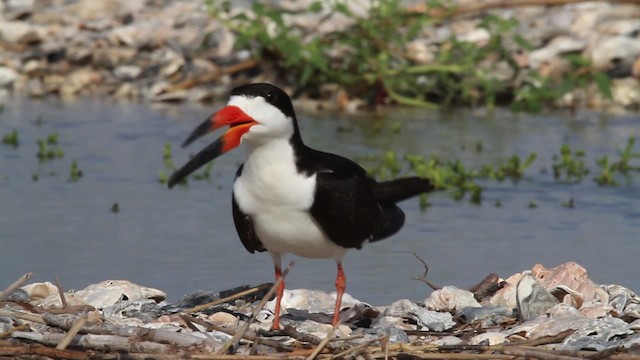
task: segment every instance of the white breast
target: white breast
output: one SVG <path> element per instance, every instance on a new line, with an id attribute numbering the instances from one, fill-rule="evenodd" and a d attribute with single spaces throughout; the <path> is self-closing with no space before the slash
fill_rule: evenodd
<path id="1" fill-rule="evenodd" d="M 309 210 L 313 204 L 316 182 L 316 175 L 306 176 L 297 172 L 293 150 L 288 141 L 275 139 L 256 147 L 249 146 L 249 155 L 244 165 L 241 176 L 237 178 L 233 188 L 235 198 L 241 211 L 251 217 L 257 235 L 267 250 L 280 254 L 290 253 L 309 258 L 332 258 L 339 260 L 345 255 L 346 249 L 331 242 L 323 231 L 310 215 Z"/>

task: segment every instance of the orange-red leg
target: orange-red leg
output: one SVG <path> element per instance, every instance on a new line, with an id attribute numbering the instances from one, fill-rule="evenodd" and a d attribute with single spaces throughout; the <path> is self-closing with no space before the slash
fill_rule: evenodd
<path id="1" fill-rule="evenodd" d="M 332 325 L 336 325 L 340 319 L 341 303 L 344 291 L 346 287 L 346 277 L 343 270 L 341 263 L 337 263 L 337 271 L 338 269 L 336 280 L 336 286 L 337 292 L 336 301 Z"/>
<path id="2" fill-rule="evenodd" d="M 281 302 L 283 295 L 285 287 L 284 279 L 280 284 L 277 290 L 276 302 L 275 309 L 275 317 L 270 330 L 280 330 L 280 322 Z M 275 277 L 276 281 L 282 277 L 282 273 L 280 265 L 275 265 Z"/>

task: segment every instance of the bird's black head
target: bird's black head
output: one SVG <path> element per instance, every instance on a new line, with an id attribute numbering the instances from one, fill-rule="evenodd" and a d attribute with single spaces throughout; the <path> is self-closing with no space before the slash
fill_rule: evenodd
<path id="1" fill-rule="evenodd" d="M 233 96 L 260 97 L 264 98 L 268 103 L 278 108 L 287 116 L 295 120 L 295 112 L 289 95 L 277 86 L 267 83 L 251 83 L 253 84 L 248 84 L 237 87 L 232 90 L 230 95 Z"/>

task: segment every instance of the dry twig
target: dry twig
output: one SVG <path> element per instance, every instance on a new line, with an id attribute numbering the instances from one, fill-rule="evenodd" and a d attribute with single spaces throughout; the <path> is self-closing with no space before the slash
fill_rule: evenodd
<path id="1" fill-rule="evenodd" d="M 10 294 L 16 289 L 20 287 L 29 279 L 34 275 L 30 272 L 25 274 L 10 285 L 4 290 L 0 293 L 0 299 L 4 298 Z"/>
<path id="2" fill-rule="evenodd" d="M 429 270 L 428 266 L 424 260 L 414 252 L 413 255 L 423 264 L 424 270 L 425 270 L 423 275 L 412 278 L 414 280 L 422 281 L 424 283 L 434 290 L 438 290 L 442 288 L 441 286 L 436 285 L 427 279 L 426 277 Z"/>
<path id="3" fill-rule="evenodd" d="M 62 306 L 63 308 L 67 308 L 68 304 L 66 298 L 64 294 L 64 290 L 61 285 L 59 280 L 60 279 L 56 277 L 55 280 L 55 284 L 59 293 L 61 300 Z"/>
<path id="4" fill-rule="evenodd" d="M 224 303 L 237 299 L 242 297 L 262 290 L 262 286 L 258 286 L 229 296 L 224 298 L 218 299 L 208 303 L 199 305 L 185 310 L 182 312 L 187 313 L 191 313 L 196 312 Z"/>

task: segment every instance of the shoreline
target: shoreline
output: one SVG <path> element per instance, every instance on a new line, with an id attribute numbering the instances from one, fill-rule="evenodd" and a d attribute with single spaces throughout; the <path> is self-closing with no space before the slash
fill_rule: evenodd
<path id="1" fill-rule="evenodd" d="M 291 60 L 291 55 L 302 56 L 313 48 L 306 42 L 347 33 L 371 10 L 356 1 L 349 10 L 352 17 L 333 13 L 326 7 L 314 14 L 305 7 L 309 2 L 279 1 L 283 29 L 273 30 L 300 33 L 287 41 L 301 40 L 281 48 L 275 36 L 260 42 L 241 43 L 239 38 L 246 26 L 265 22 L 254 9 L 237 6 L 222 14 L 200 0 L 155 2 L 111 0 L 100 2 L 81 0 L 65 4 L 43 1 L 14 1 L 0 9 L 0 95 L 13 93 L 34 98 L 52 96 L 71 98 L 82 96 L 107 97 L 155 102 L 207 102 L 224 98 L 229 90 L 239 84 L 250 82 L 270 82 L 279 84 L 302 100 L 349 112 L 393 104 L 416 106 L 472 106 L 516 105 L 527 111 L 547 107 L 566 109 L 638 110 L 640 102 L 640 5 L 602 2 L 579 2 L 557 6 L 518 6 L 464 14 L 465 9 L 491 7 L 492 1 L 473 4 L 460 0 L 459 14 L 443 17 L 417 5 L 396 9 L 410 18 L 432 18 L 410 42 L 385 46 L 400 46 L 397 60 L 406 64 L 372 78 L 365 72 L 358 76 L 359 86 L 337 83 L 346 73 L 338 68 L 330 76 L 311 66 L 312 80 L 295 79 L 307 70 L 296 68 L 314 59 Z M 439 60 L 455 44 L 484 51 L 499 37 L 501 45 L 485 57 L 471 58 L 471 68 Z M 352 55 L 338 44 L 324 44 L 320 50 L 330 53 L 328 60 L 337 68 Z M 421 90 L 434 76 L 447 79 L 443 88 Z M 440 98 L 433 91 L 451 91 L 452 101 Z M 244 13 L 259 19 L 238 21 L 237 15 Z M 415 89 L 407 89 L 407 75 L 416 82 Z M 461 89 L 452 88 L 468 81 L 472 83 Z M 507 30 L 492 30 L 503 25 Z"/>

